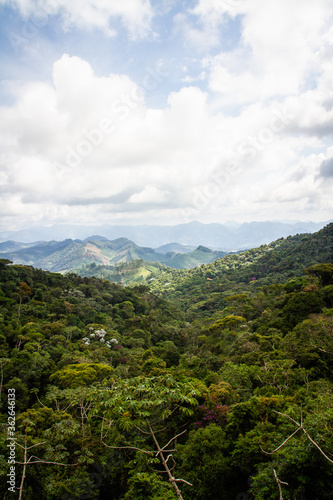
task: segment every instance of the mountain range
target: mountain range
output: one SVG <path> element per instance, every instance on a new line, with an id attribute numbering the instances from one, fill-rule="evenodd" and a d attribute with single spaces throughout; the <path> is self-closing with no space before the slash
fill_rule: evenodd
<path id="1" fill-rule="evenodd" d="M 126 238 L 120 238 L 110 241 L 103 237 L 95 235 L 84 240 L 67 239 L 63 241 L 36 242 L 31 244 L 8 241 L 0 243 L 0 257 L 11 260 L 16 264 L 29 265 L 54 272 L 60 272 L 73 271 L 93 264 L 101 266 L 113 266 L 120 263 L 124 263 L 139 259 L 151 262 L 158 262 L 177 269 L 187 269 L 211 262 L 226 255 L 224 251 L 214 251 L 201 245 L 196 248 L 186 246 L 175 243 L 164 245 L 155 250 L 148 247 L 141 247 Z"/>
<path id="2" fill-rule="evenodd" d="M 257 247 L 283 237 L 304 233 L 312 233 L 320 229 L 329 222 L 298 222 L 292 221 L 284 222 L 276 221 L 240 223 L 232 221 L 224 224 L 218 223 L 204 224 L 196 221 L 187 223 L 175 225 L 113 225 L 107 224 L 90 226 L 80 225 L 60 224 L 49 227 L 40 227 L 30 228 L 18 231 L 6 231 L 0 232 L 0 242 L 13 241 L 27 243 L 56 240 L 61 242 L 68 239 L 77 240 L 84 240 L 92 235 L 99 235 L 112 241 L 121 238 L 127 238 L 142 247 L 148 247 L 157 249 L 162 246 L 175 242 L 179 244 L 195 248 L 201 245 L 217 250 L 221 250 L 225 252 L 236 251 Z"/>

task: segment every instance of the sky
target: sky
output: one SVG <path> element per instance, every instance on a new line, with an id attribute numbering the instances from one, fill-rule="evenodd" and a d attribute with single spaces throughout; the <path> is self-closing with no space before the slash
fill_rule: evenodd
<path id="1" fill-rule="evenodd" d="M 176 224 L 194 221 L 208 222 L 281 220 L 326 221 L 333 219 L 333 4 L 331 0 L 92 0 L 0 0 L 0 53 L 1 71 L 0 94 L 0 230 L 16 230 L 41 225 L 66 224 Z"/>

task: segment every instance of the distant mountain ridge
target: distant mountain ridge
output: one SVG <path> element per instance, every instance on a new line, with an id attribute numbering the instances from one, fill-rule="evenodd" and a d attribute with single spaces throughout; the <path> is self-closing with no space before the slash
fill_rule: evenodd
<path id="1" fill-rule="evenodd" d="M 163 253 L 173 252 L 182 254 L 187 253 L 188 253 L 195 250 L 195 246 L 184 245 L 174 242 L 173 242 L 161 246 L 155 249 L 156 252 Z"/>
<path id="2" fill-rule="evenodd" d="M 31 244 L 21 243 L 11 241 L 0 243 L 0 257 L 11 260 L 16 264 L 29 265 L 54 272 L 60 272 L 73 271 L 94 264 L 101 266 L 113 266 L 120 263 L 124 263 L 140 259 L 149 262 L 158 262 L 177 269 L 187 269 L 211 262 L 226 255 L 226 252 L 214 251 L 202 246 L 194 250 L 177 244 L 172 244 L 161 248 L 161 253 L 149 247 L 140 247 L 130 240 L 123 237 L 111 241 L 96 235 L 84 240 L 74 239 L 68 239 L 61 241 L 40 242 Z M 176 252 L 171 249 L 177 249 L 183 252 Z"/>
<path id="3" fill-rule="evenodd" d="M 180 245 L 196 248 L 200 245 L 227 252 L 236 251 L 257 247 L 263 244 L 267 244 L 279 238 L 305 233 L 312 233 L 322 228 L 329 222 L 286 222 L 269 221 L 265 222 L 253 222 L 240 224 L 234 223 L 213 223 L 205 224 L 198 222 L 191 222 L 172 226 L 168 225 L 112 225 L 108 224 L 89 226 L 67 224 L 33 228 L 17 231 L 10 231 L 0 232 L 0 241 L 14 240 L 26 243 L 40 241 L 63 241 L 69 238 L 73 240 L 91 238 L 91 235 L 97 235 L 100 240 L 104 238 L 110 241 L 123 237 L 127 238 L 141 247 L 157 248 L 176 242 Z"/>

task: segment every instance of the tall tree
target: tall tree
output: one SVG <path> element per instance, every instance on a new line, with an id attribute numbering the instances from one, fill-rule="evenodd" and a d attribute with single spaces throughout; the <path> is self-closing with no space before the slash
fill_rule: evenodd
<path id="1" fill-rule="evenodd" d="M 100 389 L 97 394 L 99 401 L 94 411 L 96 415 L 102 412 L 104 418 L 112 419 L 116 423 L 120 430 L 127 431 L 134 429 L 151 442 L 146 443 L 147 448 L 132 446 L 115 447 L 104 443 L 107 447 L 130 449 L 154 456 L 159 457 L 169 481 L 173 487 L 178 498 L 183 499 L 178 485 L 179 482 L 190 484 L 183 479 L 176 479 L 173 474 L 175 463 L 173 455 L 176 451 L 176 439 L 186 432 L 185 430 L 174 435 L 162 447 L 156 434 L 165 427 L 166 421 L 179 412 L 189 416 L 193 414 L 192 405 L 196 405 L 199 392 L 191 382 L 178 382 L 170 374 L 148 378 L 140 376 L 131 379 L 115 381 L 110 389 Z"/>

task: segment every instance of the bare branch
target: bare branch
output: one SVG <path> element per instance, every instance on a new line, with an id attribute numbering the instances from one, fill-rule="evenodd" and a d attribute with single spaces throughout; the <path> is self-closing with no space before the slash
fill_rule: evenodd
<path id="1" fill-rule="evenodd" d="M 171 459 L 172 457 L 173 464 L 171 468 L 170 467 L 170 471 L 171 473 L 174 469 L 176 465 L 176 463 L 172 454 L 168 455 L 165 461 L 167 463 L 170 457 Z"/>
<path id="2" fill-rule="evenodd" d="M 173 455 L 171 454 L 169 454 L 165 460 L 166 464 L 171 456 L 174 462 Z"/>
<path id="3" fill-rule="evenodd" d="M 300 429 L 299 427 L 295 432 L 288 437 L 280 446 L 271 452 L 267 452 L 260 447 L 262 452 L 270 455 L 274 453 L 284 446 Z"/>
<path id="4" fill-rule="evenodd" d="M 271 452 L 267 452 L 265 451 L 260 447 L 263 452 L 267 454 L 272 454 L 279 450 L 300 430 L 302 430 L 311 443 L 317 448 L 320 452 L 329 462 L 333 464 L 333 460 L 328 457 L 316 442 L 315 442 L 304 428 L 303 425 L 303 421 L 302 408 L 301 410 L 301 424 L 296 421 L 291 417 L 290 416 L 280 412 L 276 411 L 275 412 L 289 419 L 296 424 L 298 428 L 297 428 L 295 432 L 288 437 L 280 446 Z"/>
<path id="5" fill-rule="evenodd" d="M 96 416 L 96 417 L 101 419 L 102 420 L 100 436 L 100 443 L 106 437 L 110 430 L 111 425 L 112 427 L 113 421 L 114 420 L 107 419 L 101 416 L 97 415 Z M 106 431 L 103 436 L 104 424 L 104 422 L 108 422 L 108 426 Z"/>
<path id="6" fill-rule="evenodd" d="M 150 432 L 155 444 L 158 451 L 158 455 L 159 455 L 165 470 L 168 474 L 169 480 L 174 488 L 177 496 L 179 500 L 183 500 L 183 498 L 179 489 L 176 483 L 177 481 L 173 476 L 164 457 L 164 453 L 161 448 L 159 444 L 152 428 L 148 420 L 147 421 L 147 425 L 150 431 Z"/>
<path id="7" fill-rule="evenodd" d="M 144 431 L 137 426 L 134 425 L 134 428 L 138 430 L 143 434 L 151 435 L 150 434 L 150 432 L 148 432 Z"/>
<path id="8" fill-rule="evenodd" d="M 310 436 L 304 428 L 302 426 L 302 429 L 305 434 L 312 444 L 317 447 L 317 448 L 320 452 L 327 460 L 333 464 L 333 460 L 328 457 L 319 446 Z"/>
<path id="9" fill-rule="evenodd" d="M 187 430 L 184 430 L 184 431 L 178 434 L 171 439 L 170 440 L 165 446 L 161 448 L 163 450 L 174 440 L 178 437 L 187 432 Z"/>
<path id="10" fill-rule="evenodd" d="M 21 462 L 15 461 L 15 463 L 23 465 L 28 465 L 37 463 L 50 464 L 65 466 L 74 466 L 78 465 L 78 463 L 72 464 L 66 464 L 55 462 L 40 460 L 32 462 L 31 463 L 30 459 L 26 462 Z"/>
<path id="11" fill-rule="evenodd" d="M 277 411 L 274 410 L 274 412 L 283 416 L 289 419 L 299 427 L 303 426 L 300 424 L 291 417 L 288 415 L 281 412 Z"/>
<path id="12" fill-rule="evenodd" d="M 18 443 L 15 438 L 9 438 L 14 440 L 15 444 L 16 445 L 22 448 L 23 449 L 24 449 L 28 450 L 34 447 L 42 445 L 48 442 L 46 441 L 39 443 L 33 445 L 29 447 L 24 446 Z"/>
<path id="13" fill-rule="evenodd" d="M 44 407 L 46 406 L 40 401 L 40 399 L 38 397 L 37 390 L 35 390 L 33 391 L 36 397 L 38 402 Z"/>
<path id="14" fill-rule="evenodd" d="M 154 432 L 155 434 L 163 431 L 167 429 L 166 428 L 165 426 L 164 428 L 156 430 L 154 430 Z"/>
<path id="15" fill-rule="evenodd" d="M 275 479 L 278 485 L 280 495 L 280 499 L 278 500 L 283 500 L 283 496 L 281 484 L 289 485 L 287 484 L 289 483 L 283 482 L 278 478 L 278 477 L 276 473 L 276 470 L 274 469 L 273 468 Z"/>
<path id="16" fill-rule="evenodd" d="M 39 446 L 44 444 L 48 442 L 47 441 L 43 441 L 45 442 L 38 443 L 29 447 L 27 447 L 27 451 L 28 450 L 36 446 Z"/>
<path id="17" fill-rule="evenodd" d="M 174 452 L 178 451 L 176 449 L 164 450 L 161 449 L 160 451 L 156 452 L 155 457 L 159 455 L 161 453 L 165 453 Z"/>
<path id="18" fill-rule="evenodd" d="M 154 453 L 154 452 L 146 450 L 141 449 L 136 447 L 128 446 L 112 446 L 108 445 L 102 441 L 102 442 L 107 448 L 116 449 L 131 449 L 145 453 L 150 455 Z"/>
<path id="19" fill-rule="evenodd" d="M 172 479 L 176 482 L 182 482 L 190 486 L 193 486 L 193 484 L 188 482 L 189 481 L 187 481 L 183 479 L 174 479 L 176 478 Z"/>

